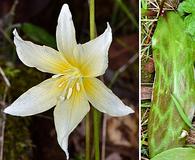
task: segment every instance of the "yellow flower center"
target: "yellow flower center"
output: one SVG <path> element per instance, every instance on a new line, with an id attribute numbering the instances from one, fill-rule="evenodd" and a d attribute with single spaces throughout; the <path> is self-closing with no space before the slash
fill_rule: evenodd
<path id="1" fill-rule="evenodd" d="M 81 90 L 82 82 L 82 77 L 83 77 L 80 71 L 76 68 L 70 68 L 72 69 L 68 69 L 62 74 L 60 74 L 52 76 L 52 78 L 58 78 L 60 77 L 58 85 L 59 88 L 62 88 L 62 93 L 60 97 L 58 98 L 62 101 L 64 101 L 66 99 L 70 99 L 70 98 L 74 92 L 79 92 Z"/>

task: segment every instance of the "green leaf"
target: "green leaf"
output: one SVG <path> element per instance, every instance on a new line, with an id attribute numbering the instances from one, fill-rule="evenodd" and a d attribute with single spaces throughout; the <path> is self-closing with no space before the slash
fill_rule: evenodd
<path id="1" fill-rule="evenodd" d="M 195 1 L 193 0 L 187 0 L 183 1 L 180 5 L 179 4 L 178 11 L 183 15 L 184 12 L 189 13 L 195 13 Z"/>
<path id="2" fill-rule="evenodd" d="M 190 15 L 187 16 L 187 18 L 186 16 L 184 20 L 186 28 L 186 32 L 190 34 L 195 42 L 195 13 Z"/>
<path id="3" fill-rule="evenodd" d="M 180 15 L 184 16 L 187 12 L 188 15 L 185 18 L 184 20 L 186 29 L 185 31 L 192 36 L 192 38 L 195 42 L 195 0 L 185 0 L 187 1 L 183 1 L 182 4 L 181 2 L 178 8 L 178 10 L 180 14 Z"/>
<path id="4" fill-rule="evenodd" d="M 146 10 L 147 10 L 147 0 L 141 0 L 141 4 L 143 9 Z"/>
<path id="5" fill-rule="evenodd" d="M 179 147 L 180 148 L 175 148 L 167 150 L 157 155 L 150 160 L 195 160 L 195 149 L 191 148 L 187 148 Z"/>
<path id="6" fill-rule="evenodd" d="M 46 45 L 52 47 L 52 48 L 56 48 L 56 43 L 55 38 L 51 35 L 44 29 L 38 26 L 28 23 L 23 23 L 25 24 L 22 24 L 21 28 L 22 30 L 26 35 L 27 36 L 34 41 L 38 43 Z"/>
<path id="7" fill-rule="evenodd" d="M 186 124 L 187 125 L 192 129 L 195 130 L 195 129 L 192 124 L 191 121 L 186 114 L 183 109 L 181 105 L 178 100 L 179 99 L 175 97 L 177 96 L 171 94 L 171 96 L 179 113 L 181 117 Z"/>

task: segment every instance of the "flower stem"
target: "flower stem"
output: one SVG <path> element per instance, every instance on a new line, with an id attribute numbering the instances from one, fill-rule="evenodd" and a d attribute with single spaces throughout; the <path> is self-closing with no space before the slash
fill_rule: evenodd
<path id="1" fill-rule="evenodd" d="M 94 108 L 93 109 L 93 115 L 94 129 L 94 142 L 95 156 L 95 160 L 100 160 L 100 155 L 99 142 L 100 128 L 100 121 L 101 113 L 97 110 Z"/>
<path id="2" fill-rule="evenodd" d="M 85 139 L 86 143 L 85 141 L 86 145 L 86 151 L 85 160 L 90 160 L 90 114 L 89 112 L 86 116 L 86 118 L 85 125 L 86 123 L 85 128 Z"/>
<path id="3" fill-rule="evenodd" d="M 95 156 L 95 160 L 100 160 L 100 154 L 99 143 L 100 127 L 100 119 L 101 115 L 99 111 L 97 111 L 94 107 L 93 111 L 93 115 L 94 131 L 94 142 Z M 95 38 L 96 37 L 96 33 L 95 18 L 95 0 L 90 0 L 89 2 L 89 6 L 90 22 L 90 38 L 91 40 Z"/>
<path id="4" fill-rule="evenodd" d="M 94 1 L 96 0 L 90 0 L 89 3 L 89 7 L 90 21 L 90 38 L 91 40 L 95 38 L 96 37 L 96 33 L 95 28 L 96 30 L 95 21 L 95 2 Z"/>

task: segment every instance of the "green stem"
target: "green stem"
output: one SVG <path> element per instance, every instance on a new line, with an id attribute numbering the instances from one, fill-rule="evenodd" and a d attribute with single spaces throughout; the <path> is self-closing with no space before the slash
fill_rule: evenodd
<path id="1" fill-rule="evenodd" d="M 96 0 L 90 0 L 89 4 L 90 6 L 89 7 L 90 21 L 90 39 L 94 39 L 96 37 L 96 33 L 95 28 L 96 30 L 95 23 L 95 2 L 94 1 Z"/>
<path id="2" fill-rule="evenodd" d="M 86 147 L 86 151 L 85 160 L 90 160 L 90 116 L 89 112 L 86 116 L 86 120 L 85 125 L 86 123 L 85 130 L 85 135 Z"/>
<path id="3" fill-rule="evenodd" d="M 99 139 L 100 131 L 100 121 L 101 113 L 97 110 L 94 108 L 93 109 L 93 115 L 94 129 L 94 141 L 95 155 L 95 160 L 100 160 L 100 152 L 99 143 L 100 137 Z"/>
<path id="4" fill-rule="evenodd" d="M 95 109 L 93 109 L 93 115 L 94 131 L 94 142 L 95 156 L 95 160 L 100 160 L 100 156 L 99 141 L 100 137 L 99 139 L 100 131 L 100 116 L 101 116 L 100 112 Z M 90 21 L 90 38 L 91 40 L 95 38 L 96 36 L 95 18 L 95 0 L 90 0 L 89 3 L 90 3 L 89 5 Z"/>

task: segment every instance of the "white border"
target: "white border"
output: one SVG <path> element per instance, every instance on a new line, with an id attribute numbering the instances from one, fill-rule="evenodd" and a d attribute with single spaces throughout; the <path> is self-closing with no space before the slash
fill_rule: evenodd
<path id="1" fill-rule="evenodd" d="M 139 0 L 139 53 L 138 51 L 139 57 L 139 160 L 141 160 L 141 0 Z"/>

